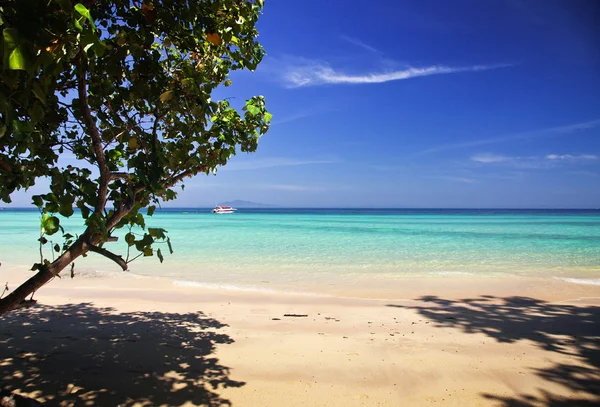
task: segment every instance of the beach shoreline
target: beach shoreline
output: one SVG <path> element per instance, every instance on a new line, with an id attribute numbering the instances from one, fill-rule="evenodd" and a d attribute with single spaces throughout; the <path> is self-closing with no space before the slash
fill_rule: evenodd
<path id="1" fill-rule="evenodd" d="M 34 295 L 40 305 L 28 310 L 21 310 L 2 318 L 2 345 L 3 387 L 46 400 L 50 397 L 63 400 L 61 405 L 90 402 L 96 405 L 219 405 L 225 401 L 237 405 L 324 405 L 355 406 L 386 405 L 507 405 L 518 401 L 527 406 L 549 405 L 553 399 L 583 403 L 598 403 L 598 348 L 600 317 L 600 286 L 572 284 L 554 279 L 543 284 L 527 278 L 512 282 L 486 277 L 483 284 L 471 276 L 402 281 L 403 290 L 392 298 L 360 298 L 233 290 L 175 285 L 165 278 L 131 276 L 102 278 L 82 277 L 56 279 Z M 27 275 L 21 270 L 2 270 L 11 287 Z"/>

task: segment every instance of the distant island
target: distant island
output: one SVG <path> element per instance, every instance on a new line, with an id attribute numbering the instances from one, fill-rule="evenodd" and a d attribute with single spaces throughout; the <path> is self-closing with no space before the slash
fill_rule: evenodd
<path id="1" fill-rule="evenodd" d="M 235 208 L 260 208 L 275 207 L 275 205 L 271 205 L 262 203 L 258 203 L 249 201 L 241 200 L 234 200 L 232 201 L 227 201 L 219 203 L 219 205 L 226 206 L 231 206 Z"/>

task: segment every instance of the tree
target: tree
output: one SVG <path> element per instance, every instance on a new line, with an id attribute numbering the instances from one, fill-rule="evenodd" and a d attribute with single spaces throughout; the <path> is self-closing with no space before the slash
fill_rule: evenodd
<path id="1" fill-rule="evenodd" d="M 49 193 L 33 196 L 33 202 L 41 211 L 40 261 L 31 268 L 37 273 L 0 301 L 0 314 L 23 305 L 26 298 L 56 276 L 78 257 L 93 252 L 106 256 L 126 270 L 129 259 L 111 252 L 104 247 L 118 228 L 131 228 L 124 238 L 128 246 L 146 256 L 157 255 L 161 262 L 164 256 L 155 243 L 164 242 L 171 248 L 165 229 L 145 227 L 144 214 L 139 210 L 148 207 L 146 216 L 151 216 L 157 204 L 176 198 L 175 188 L 187 177 L 215 171 L 237 152 L 253 152 L 257 148 L 258 138 L 267 131 L 271 116 L 266 110 L 263 96 L 247 99 L 242 113 L 233 108 L 227 100 L 213 101 L 210 96 L 219 86 L 230 86 L 229 72 L 242 69 L 254 70 L 265 53 L 258 42 L 256 25 L 264 0 L 79 0 L 0 0 L 1 51 L 3 57 L 0 74 L 0 199 L 9 204 L 12 192 L 32 186 L 42 176 L 50 181 Z M 74 205 L 85 223 L 85 231 L 76 237 L 64 231 L 56 214 L 66 217 L 74 215 Z M 47 235 L 63 233 L 64 243 L 50 248 L 59 256 L 52 261 L 44 257 L 48 244 Z M 58 158 L 69 151 L 81 165 L 61 165 Z M 143 237 L 131 233 L 132 226 L 144 228 Z"/>

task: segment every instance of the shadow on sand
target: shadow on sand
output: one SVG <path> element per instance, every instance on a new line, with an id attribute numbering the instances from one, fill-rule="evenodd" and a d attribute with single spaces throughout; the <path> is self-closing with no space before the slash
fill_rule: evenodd
<path id="1" fill-rule="evenodd" d="M 467 333 L 482 333 L 499 342 L 512 343 L 522 340 L 528 340 L 544 350 L 568 356 L 573 364 L 555 364 L 547 368 L 534 370 L 535 374 L 547 381 L 564 386 L 573 396 L 568 398 L 540 389 L 539 395 L 521 394 L 515 397 L 505 397 L 489 394 L 482 394 L 486 398 L 506 407 L 527 407 L 600 406 L 600 306 L 578 306 L 547 302 L 527 297 L 505 297 L 484 296 L 473 299 L 448 300 L 433 296 L 426 296 L 418 299 L 426 305 L 408 307 L 391 304 L 387 306 L 413 309 L 423 316 L 436 323 L 436 326 L 457 328 Z"/>
<path id="2" fill-rule="evenodd" d="M 241 387 L 244 383 L 229 379 L 229 369 L 219 364 L 218 359 L 212 356 L 216 345 L 233 343 L 231 337 L 215 332 L 224 325 L 200 313 L 183 314 L 154 312 L 115 313 L 113 309 L 96 307 L 88 303 L 59 306 L 42 306 L 10 313 L 0 318 L 0 385 L 2 389 L 33 393 L 34 397 L 46 400 L 48 406 L 94 405 L 103 406 L 131 405 L 134 401 L 142 405 L 181 405 L 187 402 L 194 405 L 213 406 L 230 405 L 217 392 L 220 387 Z"/>

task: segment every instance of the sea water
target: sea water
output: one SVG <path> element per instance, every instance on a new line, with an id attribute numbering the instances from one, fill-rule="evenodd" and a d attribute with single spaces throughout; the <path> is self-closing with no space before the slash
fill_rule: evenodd
<path id="1" fill-rule="evenodd" d="M 361 209 L 240 209 L 237 213 L 220 215 L 210 214 L 210 208 L 159 209 L 147 222 L 148 226 L 166 228 L 175 252 L 170 256 L 166 245 L 159 245 L 166 257 L 162 265 L 156 257 L 139 258 L 131 263 L 129 273 L 166 277 L 181 285 L 199 285 L 243 289 L 298 291 L 327 291 L 326 287 L 333 285 L 359 286 L 368 282 L 378 281 L 382 284 L 409 277 L 450 278 L 454 276 L 486 276 L 513 275 L 558 278 L 581 284 L 600 284 L 600 210 L 485 210 Z M 27 210 L 6 209 L 0 212 L 0 276 L 3 267 L 18 267 L 26 269 L 39 260 L 39 212 Z M 118 265 L 93 253 L 76 261 L 76 269 L 84 276 L 106 276 L 121 272 Z M 74 234 L 82 232 L 81 219 L 78 213 L 62 222 L 67 232 Z M 107 243 L 105 247 L 124 256 L 128 248 L 123 238 L 126 229 L 115 233 L 121 237 L 117 243 Z M 61 243 L 56 234 L 47 238 L 54 243 Z"/>

